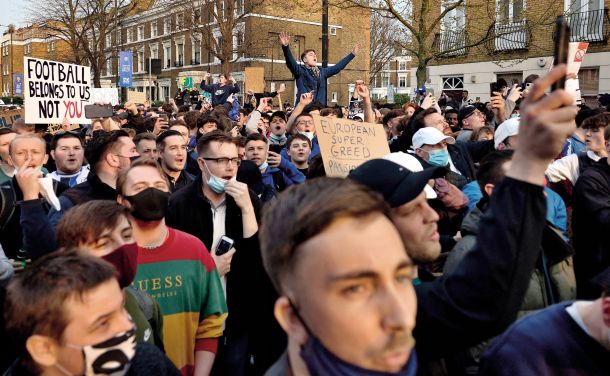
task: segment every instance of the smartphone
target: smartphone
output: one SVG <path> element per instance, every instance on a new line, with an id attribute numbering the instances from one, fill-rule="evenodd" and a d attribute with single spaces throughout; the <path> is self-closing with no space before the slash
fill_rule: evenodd
<path id="1" fill-rule="evenodd" d="M 562 64 L 567 64 L 568 58 L 569 41 L 570 33 L 568 24 L 566 18 L 562 16 L 556 18 L 555 40 L 554 57 L 554 61 L 553 65 L 556 66 Z M 565 88 L 565 76 L 560 79 L 552 85 L 552 90 L 561 89 Z"/>
<path id="2" fill-rule="evenodd" d="M 281 145 L 275 144 L 271 144 L 273 145 L 269 145 L 269 151 L 276 152 L 274 153 L 280 154 L 282 149 L 283 149 L 283 146 Z"/>
<path id="3" fill-rule="evenodd" d="M 112 117 L 114 112 L 112 106 L 108 105 L 100 105 L 95 104 L 91 105 L 85 105 L 85 116 L 87 119 L 104 118 Z"/>
<path id="4" fill-rule="evenodd" d="M 216 248 L 215 253 L 218 256 L 220 256 L 227 253 L 233 247 L 234 241 L 234 240 L 224 235 L 223 235 L 220 240 Z"/>
<path id="5" fill-rule="evenodd" d="M 426 96 L 430 94 L 433 96 L 434 96 L 434 89 L 432 88 L 426 88 L 426 92 L 425 94 Z"/>
<path id="6" fill-rule="evenodd" d="M 497 82 L 494 82 L 490 83 L 490 97 L 493 97 L 495 95 L 494 92 L 500 92 L 500 88 L 498 86 Z"/>

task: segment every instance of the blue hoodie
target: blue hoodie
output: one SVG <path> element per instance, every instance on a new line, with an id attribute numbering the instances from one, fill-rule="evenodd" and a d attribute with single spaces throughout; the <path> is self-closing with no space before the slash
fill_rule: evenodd
<path id="1" fill-rule="evenodd" d="M 302 184 L 305 180 L 305 176 L 290 162 L 286 159 L 282 157 L 279 167 L 268 167 L 262 174 L 262 183 L 271 187 L 277 188 L 273 179 L 273 174 L 280 171 L 286 188 L 294 184 Z"/>

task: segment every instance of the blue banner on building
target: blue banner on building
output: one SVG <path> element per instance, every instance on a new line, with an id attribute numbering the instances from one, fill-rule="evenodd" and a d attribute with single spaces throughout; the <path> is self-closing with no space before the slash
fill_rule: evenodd
<path id="1" fill-rule="evenodd" d="M 21 73 L 17 73 L 13 74 L 13 95 L 23 95 L 23 74 Z"/>
<path id="2" fill-rule="evenodd" d="M 132 87 L 133 69 L 133 56 L 131 51 L 121 51 L 119 54 L 120 80 L 119 85 L 121 87 Z"/>

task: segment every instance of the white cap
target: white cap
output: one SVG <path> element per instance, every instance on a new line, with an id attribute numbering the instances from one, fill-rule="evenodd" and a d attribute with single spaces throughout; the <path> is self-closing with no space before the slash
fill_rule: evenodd
<path id="1" fill-rule="evenodd" d="M 384 156 L 383 159 L 391 161 L 398 164 L 412 172 L 419 172 L 424 170 L 420 162 L 413 156 L 403 152 L 394 152 Z M 424 189 L 427 199 L 433 199 L 437 198 L 437 194 L 430 185 L 425 185 Z"/>
<path id="2" fill-rule="evenodd" d="M 498 148 L 499 144 L 506 140 L 508 137 L 517 135 L 519 133 L 520 117 L 512 118 L 505 121 L 498 126 L 495 132 L 494 137 L 494 144 L 496 149 Z"/>
<path id="3" fill-rule="evenodd" d="M 444 141 L 450 144 L 455 144 L 455 139 L 450 136 L 445 136 L 441 131 L 436 128 L 432 127 L 424 127 L 417 131 L 414 135 L 412 139 L 412 143 L 415 148 L 421 148 L 424 144 L 431 145 L 435 145 L 439 143 Z"/>

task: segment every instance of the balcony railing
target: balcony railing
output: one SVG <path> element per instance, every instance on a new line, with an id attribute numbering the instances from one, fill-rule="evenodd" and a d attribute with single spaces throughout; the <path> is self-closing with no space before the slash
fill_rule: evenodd
<path id="1" fill-rule="evenodd" d="M 489 41 L 492 45 L 488 46 L 490 51 L 501 52 L 507 51 L 522 50 L 528 49 L 531 42 L 531 32 L 527 20 L 501 24 L 497 23 L 492 31 L 494 33 L 493 37 Z"/>
<path id="2" fill-rule="evenodd" d="M 438 52 L 445 53 L 445 56 L 457 56 L 466 54 L 466 37 L 465 30 L 445 30 L 440 33 L 436 33 L 433 45 L 433 49 Z"/>
<path id="3" fill-rule="evenodd" d="M 567 15 L 568 22 L 570 29 L 570 42 L 589 42 L 593 43 L 602 42 L 607 42 L 610 35 L 610 20 L 607 9 L 602 9 L 583 12 L 579 12 Z"/>

